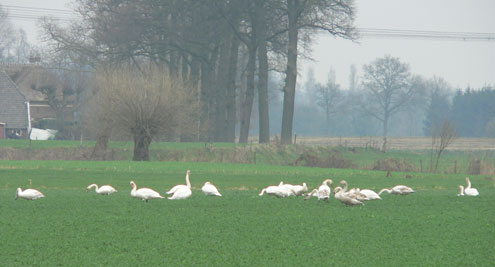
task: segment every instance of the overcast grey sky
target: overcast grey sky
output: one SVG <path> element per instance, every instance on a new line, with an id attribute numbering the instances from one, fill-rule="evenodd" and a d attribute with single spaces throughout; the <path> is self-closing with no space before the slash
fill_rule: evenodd
<path id="1" fill-rule="evenodd" d="M 355 64 L 360 73 L 363 64 L 367 64 L 376 58 L 389 54 L 409 64 L 413 73 L 429 77 L 435 75 L 443 78 L 456 88 L 464 88 L 468 86 L 478 88 L 488 84 L 495 85 L 495 40 L 490 42 L 468 41 L 455 41 L 416 39 L 378 39 L 364 38 L 355 43 L 347 40 L 337 39 L 323 34 L 313 46 L 312 56 L 314 61 L 301 61 L 299 83 L 304 83 L 308 67 L 313 67 L 317 81 L 325 83 L 330 66 L 335 69 L 337 80 L 345 89 L 348 84 L 348 78 L 350 65 Z M 356 24 L 357 28 L 371 28 L 413 30 L 458 32 L 495 33 L 495 1 L 489 0 L 356 0 L 357 11 Z M 73 1 L 67 0 L 0 0 L 2 5 L 59 9 L 68 9 Z M 23 19 L 12 19 L 15 25 L 26 30 L 30 43 L 38 42 L 35 21 Z"/>

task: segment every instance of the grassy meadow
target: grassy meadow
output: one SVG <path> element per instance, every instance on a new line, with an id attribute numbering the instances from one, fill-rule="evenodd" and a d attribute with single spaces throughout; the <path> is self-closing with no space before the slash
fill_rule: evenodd
<path id="1" fill-rule="evenodd" d="M 302 266 L 310 265 L 329 266 L 341 265 L 360 266 L 492 266 L 495 261 L 495 178 L 488 176 L 470 176 L 473 186 L 480 190 L 480 197 L 457 197 L 457 186 L 464 183 L 465 174 L 437 174 L 415 173 L 411 179 L 404 178 L 405 173 L 393 172 L 390 178 L 385 178 L 385 172 L 379 171 L 217 163 L 162 162 L 135 162 L 121 161 L 101 162 L 79 161 L 0 161 L 0 257 L 2 266 L 85 266 L 89 265 L 108 266 Z M 328 202 L 298 198 L 281 199 L 257 195 L 262 188 L 279 182 L 296 183 L 306 182 L 311 189 L 318 186 L 324 178 L 331 178 L 337 182 L 344 178 L 353 186 L 377 190 L 398 184 L 407 184 L 418 191 L 410 196 L 382 195 L 383 200 L 366 202 L 363 207 L 347 207 L 333 198 Z M 192 171 L 193 196 L 186 200 L 152 200 L 148 203 L 130 197 L 130 180 L 134 180 L 139 187 L 151 187 L 163 194 L 174 185 L 185 183 L 185 172 L 188 168 Z M 36 201 L 14 200 L 16 187 L 40 189 L 47 197 Z M 110 196 L 101 196 L 84 190 L 90 183 L 111 184 L 120 191 Z M 199 189 L 205 181 L 210 181 L 218 187 L 223 197 L 205 197 Z"/>

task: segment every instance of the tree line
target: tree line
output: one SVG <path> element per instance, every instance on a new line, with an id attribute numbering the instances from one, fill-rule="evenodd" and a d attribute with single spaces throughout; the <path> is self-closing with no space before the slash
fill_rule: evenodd
<path id="1" fill-rule="evenodd" d="M 260 143 L 269 142 L 271 133 L 281 131 L 281 142 L 291 144 L 294 132 L 310 135 L 384 135 L 383 150 L 387 149 L 387 135 L 430 135 L 433 125 L 439 125 L 447 118 L 458 127 L 460 135 L 473 136 L 488 135 L 495 126 L 489 104 L 471 105 L 490 98 L 490 89 L 480 90 L 481 98 L 475 90 L 460 91 L 453 95 L 451 86 L 441 78 L 435 77 L 428 79 L 411 73 L 409 65 L 390 55 L 386 55 L 362 66 L 362 75 L 358 75 L 357 67 L 351 66 L 348 86 L 337 84 L 334 71 L 330 69 L 327 84 L 319 84 L 309 72 L 306 84 L 298 84 L 298 58 L 305 57 L 314 38 L 321 32 L 352 40 L 358 38 L 354 22 L 356 14 L 353 0 L 278 0 L 230 1 L 206 0 L 202 1 L 152 0 L 77 0 L 77 10 L 82 18 L 62 27 L 57 21 L 45 18 L 42 23 L 45 45 L 44 62 L 51 66 L 59 78 L 67 80 L 64 90 L 76 96 L 76 104 L 71 106 L 71 111 L 76 111 L 80 120 L 85 121 L 96 135 L 95 157 L 101 151 L 105 151 L 110 137 L 117 132 L 129 132 L 135 142 L 135 160 L 146 160 L 149 143 L 154 139 L 189 141 L 235 142 L 237 129 L 240 143 L 247 143 L 250 130 L 256 130 Z M 68 111 L 69 104 L 56 102 L 62 107 L 58 113 L 63 114 Z M 39 85 L 40 90 L 53 93 L 53 89 Z M 471 109 L 470 117 L 465 114 L 469 104 Z M 174 108 L 163 109 L 159 105 L 167 105 Z M 166 92 L 163 99 L 157 92 Z M 172 83 L 164 83 L 163 78 L 169 79 Z"/>
<path id="2" fill-rule="evenodd" d="M 335 36 L 350 39 L 356 38 L 356 32 L 353 24 L 355 16 L 353 0 L 265 0 L 245 1 L 239 0 L 221 1 L 213 0 L 199 1 L 153 0 L 133 1 L 125 0 L 117 1 L 78 0 L 78 10 L 83 19 L 67 27 L 60 27 L 55 21 L 45 20 L 43 26 L 52 50 L 73 63 L 94 68 L 110 68 L 114 66 L 131 65 L 141 70 L 149 64 L 166 67 L 169 76 L 197 89 L 197 99 L 200 104 L 197 133 L 183 139 L 194 141 L 214 141 L 233 142 L 235 138 L 235 127 L 238 119 L 240 124 L 239 143 L 247 142 L 254 99 L 258 94 L 259 137 L 261 142 L 269 142 L 269 133 L 268 71 L 277 71 L 285 74 L 283 115 L 282 122 L 282 142 L 291 143 L 298 56 L 301 52 L 301 47 L 307 46 L 316 32 L 324 31 Z"/>

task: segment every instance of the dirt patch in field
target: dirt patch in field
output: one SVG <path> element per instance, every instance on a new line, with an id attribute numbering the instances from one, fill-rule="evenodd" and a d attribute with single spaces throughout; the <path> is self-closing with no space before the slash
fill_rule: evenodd
<path id="1" fill-rule="evenodd" d="M 227 187 L 228 190 L 245 191 L 247 191 L 251 190 L 247 187 L 245 186 L 241 186 L 239 187 Z"/>
<path id="2" fill-rule="evenodd" d="M 374 170 L 390 171 L 407 172 L 414 172 L 418 171 L 418 168 L 414 165 L 407 161 L 402 159 L 396 159 L 388 158 L 384 160 L 378 160 L 376 161 L 371 169 Z"/>

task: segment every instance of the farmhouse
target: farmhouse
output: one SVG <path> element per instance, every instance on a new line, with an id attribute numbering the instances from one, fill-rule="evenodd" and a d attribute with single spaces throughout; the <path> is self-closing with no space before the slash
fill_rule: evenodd
<path id="1" fill-rule="evenodd" d="M 0 138 L 19 138 L 26 137 L 30 127 L 29 110 L 29 103 L 23 94 L 18 89 L 15 83 L 10 78 L 4 70 L 0 70 Z"/>
<path id="2" fill-rule="evenodd" d="M 57 112 L 64 113 L 64 120 L 73 120 L 73 114 L 66 112 L 67 108 L 72 106 L 74 95 L 67 94 L 62 81 L 56 77 L 46 69 L 38 64 L 18 64 L 16 65 L 9 65 L 4 67 L 6 72 L 15 84 L 20 92 L 24 95 L 29 102 L 31 120 L 33 127 L 42 128 L 55 128 L 54 124 L 57 117 Z"/>

